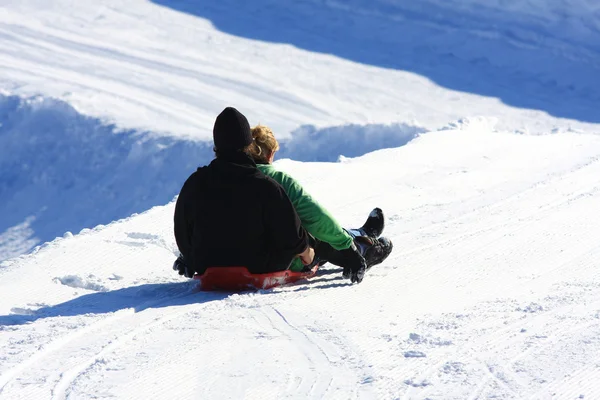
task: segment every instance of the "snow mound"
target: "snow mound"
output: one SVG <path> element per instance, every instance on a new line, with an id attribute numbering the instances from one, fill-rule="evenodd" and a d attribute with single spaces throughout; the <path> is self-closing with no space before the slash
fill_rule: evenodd
<path id="1" fill-rule="evenodd" d="M 388 125 L 380 124 L 361 125 L 351 124 L 340 126 L 320 128 L 310 125 L 303 126 L 291 133 L 291 138 L 282 142 L 280 152 L 277 154 L 278 158 L 289 158 L 301 161 L 337 161 L 340 156 L 349 157 L 357 157 L 373 151 L 385 148 L 399 147 L 404 145 L 427 130 L 421 127 L 397 123 Z"/>
<path id="2" fill-rule="evenodd" d="M 0 96 L 0 249 L 1 260 L 31 249 L 36 243 L 48 241 L 69 231 L 78 232 L 82 229 L 113 221 L 167 202 L 173 198 L 190 172 L 212 156 L 212 147 L 205 143 L 184 141 L 157 137 L 144 132 L 118 130 L 115 126 L 94 118 L 83 116 L 65 102 L 49 98 L 37 97 L 25 99 L 15 96 Z"/>
<path id="3" fill-rule="evenodd" d="M 28 217 L 24 222 L 9 228 L 0 234 L 0 261 L 20 255 L 25 253 L 35 246 L 40 240 L 35 237 L 35 231 L 30 227 L 33 217 Z"/>
<path id="4" fill-rule="evenodd" d="M 208 164 L 214 155 L 211 142 L 188 141 L 131 130 L 118 130 L 116 126 L 95 118 L 82 115 L 67 103 L 56 99 L 40 97 L 24 98 L 0 94 L 0 260 L 23 254 L 42 242 L 101 224 L 105 224 L 168 202 L 178 193 L 185 179 L 199 166 Z M 377 149 L 402 145 L 425 129 L 401 124 L 386 125 L 352 125 L 319 129 L 312 127 L 304 127 L 294 132 L 290 139 L 282 141 L 281 157 L 304 160 L 335 161 L 339 155 L 358 156 Z"/>
<path id="5" fill-rule="evenodd" d="M 63 285 L 73 288 L 78 288 L 92 291 L 103 292 L 110 290 L 98 282 L 98 278 L 93 275 L 94 274 L 90 274 L 85 277 L 83 277 L 76 275 L 70 275 L 59 277 L 54 278 L 54 281 Z"/>

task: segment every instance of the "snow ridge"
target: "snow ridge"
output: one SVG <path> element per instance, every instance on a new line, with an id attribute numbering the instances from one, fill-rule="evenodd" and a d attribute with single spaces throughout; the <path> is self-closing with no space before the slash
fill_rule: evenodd
<path id="1" fill-rule="evenodd" d="M 66 231 L 78 232 L 82 229 L 113 221 L 170 201 L 180 188 L 184 180 L 198 165 L 212 156 L 212 147 L 203 142 L 190 142 L 154 136 L 144 132 L 122 131 L 95 118 L 83 116 L 65 102 L 41 97 L 22 99 L 16 96 L 0 96 L 0 237 L 5 243 L 18 232 L 25 241 L 17 241 L 20 245 L 5 253 L 6 257 L 30 248 L 36 243 L 50 240 Z"/>
<path id="2" fill-rule="evenodd" d="M 208 164 L 214 156 L 211 141 L 189 141 L 132 130 L 120 130 L 115 125 L 81 114 L 64 101 L 38 96 L 30 98 L 0 94 L 0 261 L 29 251 L 37 244 L 48 241 L 69 231 L 76 232 L 144 211 L 158 204 L 166 204 L 178 193 L 185 179 L 199 166 Z M 318 129 L 311 126 L 303 127 L 293 132 L 290 138 L 282 140 L 282 152 L 277 156 L 301 160 L 336 161 L 339 156 L 358 156 L 377 149 L 403 145 L 425 129 L 404 124 L 378 124 L 361 126 L 356 124 Z"/>

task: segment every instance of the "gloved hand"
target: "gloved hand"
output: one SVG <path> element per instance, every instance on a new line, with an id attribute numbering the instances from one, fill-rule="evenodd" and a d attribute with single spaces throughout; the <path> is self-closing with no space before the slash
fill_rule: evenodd
<path id="1" fill-rule="evenodd" d="M 343 278 L 350 279 L 352 283 L 359 283 L 363 280 L 366 268 L 366 264 L 365 260 L 358 250 L 353 242 L 351 248 L 339 251 L 342 253 L 344 261 L 343 272 Z"/>
<path id="2" fill-rule="evenodd" d="M 195 274 L 195 270 L 194 270 L 184 263 L 183 258 L 182 256 L 179 256 L 175 261 L 173 265 L 173 270 L 178 271 L 179 275 L 182 275 L 188 278 L 192 278 Z"/>

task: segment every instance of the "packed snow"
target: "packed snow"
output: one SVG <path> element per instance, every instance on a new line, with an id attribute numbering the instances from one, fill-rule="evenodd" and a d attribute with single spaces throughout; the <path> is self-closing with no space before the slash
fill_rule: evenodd
<path id="1" fill-rule="evenodd" d="M 381 206 L 387 214 L 386 234 L 394 240 L 395 250 L 387 261 L 371 270 L 360 285 L 351 285 L 334 267 L 324 268 L 319 276 L 305 283 L 262 292 L 237 294 L 196 292 L 194 283 L 180 277 L 169 268 L 177 252 L 172 233 L 173 203 L 82 234 L 55 240 L 31 254 L 2 263 L 0 289 L 5 299 L 0 306 L 1 398 L 307 398 L 571 398 L 600 396 L 598 360 L 600 324 L 600 273 L 598 267 L 600 226 L 592 214 L 600 200 L 600 136 L 573 133 L 547 136 L 531 136 L 488 130 L 483 121 L 459 129 L 424 134 L 404 147 L 380 151 L 338 163 L 279 162 L 276 166 L 293 174 L 349 227 L 360 225 L 373 206 Z"/>
<path id="2" fill-rule="evenodd" d="M 0 5 L 0 399 L 174 398 L 497 399 L 600 399 L 600 268 L 600 224 L 596 217 L 600 196 L 600 3 L 588 0 L 425 0 L 275 1 L 97 0 L 7 0 Z M 326 265 L 314 279 L 272 290 L 234 294 L 199 292 L 194 282 L 181 277 L 170 268 L 178 252 L 172 234 L 173 198 L 190 172 L 212 159 L 211 129 L 215 116 L 228 104 L 239 108 L 252 122 L 272 126 L 282 142 L 276 166 L 292 174 L 348 228 L 359 226 L 376 205 L 386 212 L 386 234 L 394 243 L 394 252 L 384 263 L 373 268 L 359 286 L 342 279 L 339 269 Z"/>

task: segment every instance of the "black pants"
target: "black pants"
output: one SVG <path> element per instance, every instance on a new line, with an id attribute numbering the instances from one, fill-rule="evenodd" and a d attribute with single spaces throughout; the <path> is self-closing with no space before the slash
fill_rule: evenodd
<path id="1" fill-rule="evenodd" d="M 314 238 L 314 245 L 311 241 L 311 245 L 315 251 L 315 258 L 321 263 L 328 262 L 334 265 L 342 267 L 346 266 L 351 264 L 353 260 L 348 259 L 349 252 L 345 252 L 334 249 L 329 243 L 322 242 Z"/>
<path id="2" fill-rule="evenodd" d="M 317 263 L 323 264 L 327 262 L 337 266 L 343 267 L 350 264 L 353 261 L 348 258 L 349 253 L 340 251 L 333 248 L 329 243 L 320 241 L 309 234 L 309 244 L 315 251 L 314 263 L 306 268 L 308 270 Z M 267 273 L 287 270 L 296 256 L 296 254 L 279 253 L 271 255 L 269 265 L 264 266 L 258 270 L 248 270 L 252 273 Z M 182 265 L 186 265 L 183 255 L 180 255 L 176 262 Z M 195 271 L 195 273 L 202 275 L 206 270 Z"/>

